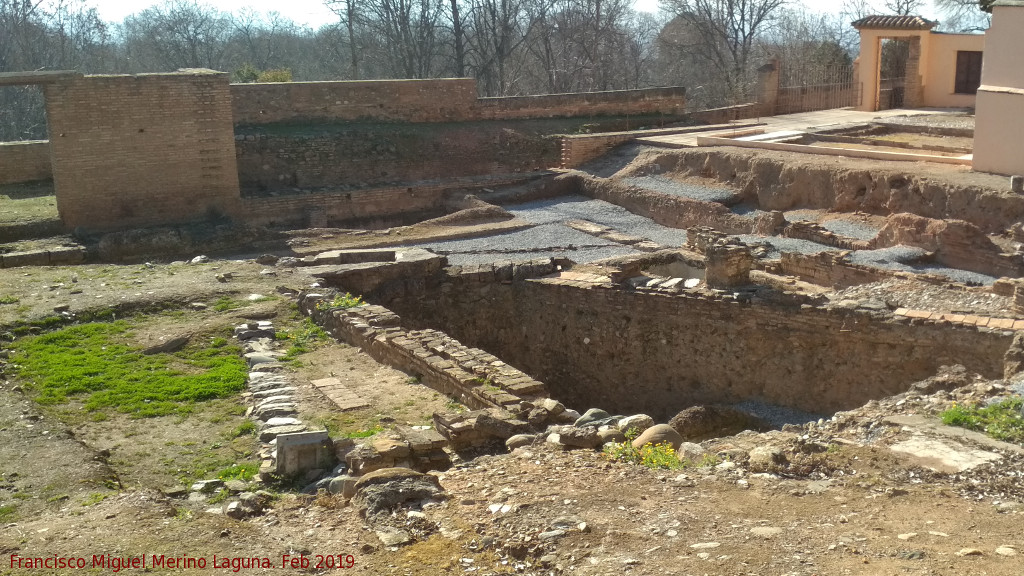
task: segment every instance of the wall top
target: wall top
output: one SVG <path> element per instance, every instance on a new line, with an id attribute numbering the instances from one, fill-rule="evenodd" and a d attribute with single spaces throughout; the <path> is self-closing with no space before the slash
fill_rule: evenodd
<path id="1" fill-rule="evenodd" d="M 938 22 L 929 20 L 919 16 L 876 15 L 864 17 L 852 23 L 852 26 L 857 29 L 885 29 L 908 30 L 930 30 L 938 24 Z"/>
<path id="2" fill-rule="evenodd" d="M 64 70 L 62 71 L 33 71 L 11 72 L 0 72 L 0 86 L 27 85 L 34 85 L 54 83 L 64 79 L 81 76 L 81 72 Z"/>
<path id="3" fill-rule="evenodd" d="M 991 4 L 994 7 L 1008 6 L 1011 7 L 1024 7 L 1024 0 L 997 0 Z"/>

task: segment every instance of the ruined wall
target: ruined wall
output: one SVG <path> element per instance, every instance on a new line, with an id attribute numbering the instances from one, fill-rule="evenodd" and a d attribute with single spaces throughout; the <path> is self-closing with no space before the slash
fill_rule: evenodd
<path id="1" fill-rule="evenodd" d="M 652 153 L 645 159 L 664 173 L 713 178 L 737 188 L 745 199 L 763 210 L 822 209 L 844 212 L 862 212 L 885 215 L 906 212 L 937 219 L 961 219 L 972 223 L 987 233 L 1000 232 L 1024 218 L 1024 196 L 1009 194 L 1007 182 L 994 176 L 990 187 L 971 182 L 957 183 L 958 175 L 950 170 L 943 179 L 930 178 L 908 166 L 905 171 L 878 167 L 877 162 L 846 160 L 842 168 L 814 159 L 803 160 L 794 155 L 767 151 L 756 152 L 712 148 Z"/>
<path id="2" fill-rule="evenodd" d="M 660 114 L 682 115 L 685 107 L 685 89 L 677 87 L 585 93 L 478 99 L 475 79 L 451 79 L 268 83 L 264 84 L 238 84 L 230 86 L 236 125 L 354 121 L 415 122 L 455 122 L 605 115 Z"/>
<path id="3" fill-rule="evenodd" d="M 0 142 L 0 185 L 6 184 L 27 182 L 50 179 L 52 175 L 49 144 L 47 141 L 25 141 L 23 142 Z"/>
<path id="4" fill-rule="evenodd" d="M 416 297 L 406 294 L 385 304 L 410 321 L 440 329 L 470 346 L 481 347 L 547 384 L 553 396 L 577 408 L 601 407 L 614 413 L 645 412 L 662 419 L 693 403 L 732 402 L 755 398 L 819 413 L 860 406 L 865 401 L 904 391 L 908 385 L 933 374 L 942 365 L 960 363 L 991 378 L 1001 376 L 1003 355 L 1012 341 L 1012 332 L 972 328 L 944 327 L 928 321 L 898 320 L 889 314 L 745 304 L 728 295 L 715 297 L 684 292 L 680 295 L 652 294 L 552 278 L 505 283 L 489 282 L 479 274 L 464 279 L 453 273 L 447 285 Z"/>
<path id="5" fill-rule="evenodd" d="M 244 198 L 241 214 L 244 221 L 250 225 L 280 227 L 326 227 L 342 225 L 357 227 L 375 228 L 410 224 L 445 214 L 449 194 L 480 184 L 468 179 L 448 179 L 441 183 L 426 185 L 370 188 L 346 191 L 306 192 L 279 195 Z M 505 178 L 497 177 L 486 180 L 488 186 L 498 186 L 522 181 L 524 176 L 514 175 Z"/>
<path id="6" fill-rule="evenodd" d="M 67 229 L 82 227 L 90 231 L 194 221 L 237 212 L 239 197 L 227 74 L 196 70 L 169 74 L 148 74 L 132 76 L 87 76 L 63 80 L 44 87 L 52 150 L 54 179 L 59 213 Z"/>
<path id="7" fill-rule="evenodd" d="M 471 123 L 403 124 L 360 123 L 288 128 L 280 127 L 242 133 L 236 138 L 236 154 L 240 184 L 247 194 L 294 188 L 311 189 L 342 186 L 357 188 L 393 185 L 403 183 L 488 175 L 499 176 L 540 170 L 559 165 L 560 142 L 533 126 L 478 122 Z"/>

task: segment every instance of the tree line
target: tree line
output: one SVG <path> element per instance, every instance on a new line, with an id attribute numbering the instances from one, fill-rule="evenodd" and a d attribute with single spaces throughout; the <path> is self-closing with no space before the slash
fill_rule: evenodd
<path id="1" fill-rule="evenodd" d="M 482 97 L 609 90 L 675 85 L 688 86 L 691 105 L 702 108 L 745 102 L 753 95 L 757 67 L 773 54 L 782 58 L 787 81 L 799 83 L 829 68 L 849 66 L 855 56 L 857 36 L 848 23 L 868 13 L 910 13 L 920 7 L 920 0 L 888 0 L 876 7 L 863 0 L 846 0 L 846 10 L 839 16 L 813 14 L 792 0 L 661 0 L 658 15 L 635 11 L 632 0 L 324 0 L 338 20 L 317 29 L 301 26 L 278 13 L 224 12 L 197 0 L 171 0 L 137 12 L 119 23 L 105 22 L 88 0 L 0 0 L 0 72 L 68 68 L 86 73 L 132 73 L 172 71 L 181 68 L 209 68 L 231 72 L 234 81 L 341 80 L 397 78 L 475 77 Z M 45 134 L 41 97 L 35 87 L 0 88 L 0 140 L 43 138 Z M 974 0 L 937 0 L 966 27 L 985 19 Z"/>

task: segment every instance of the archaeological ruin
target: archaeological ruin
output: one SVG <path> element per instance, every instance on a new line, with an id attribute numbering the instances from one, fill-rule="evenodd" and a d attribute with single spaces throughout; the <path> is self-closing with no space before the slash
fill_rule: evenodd
<path id="1" fill-rule="evenodd" d="M 431 541 L 453 527 L 425 520 L 441 506 L 488 511 L 457 530 L 482 535 L 508 513 L 523 486 L 499 492 L 497 480 L 474 478 L 459 497 L 441 505 L 455 478 L 513 462 L 540 466 L 540 454 L 671 446 L 672 470 L 724 479 L 743 490 L 760 481 L 807 481 L 778 492 L 799 498 L 869 465 L 855 458 L 825 470 L 827 456 L 887 443 L 880 470 L 897 454 L 913 459 L 904 483 L 941 474 L 971 499 L 969 472 L 999 460 L 1015 471 L 1024 457 L 1009 436 L 939 432 L 957 402 L 1018 401 L 1024 390 L 1024 166 L 1015 140 L 1024 87 L 1009 45 L 1024 15 L 1022 2 L 999 1 L 987 36 L 933 34 L 934 22 L 914 17 L 872 16 L 854 23 L 862 38 L 857 80 L 813 91 L 780 86 L 777 61 L 761 67 L 757 102 L 691 111 L 683 87 L 498 98 L 479 97 L 472 78 L 232 84 L 228 74 L 204 69 L 137 75 L 85 75 L 68 71 L 0 73 L 0 85 L 38 85 L 44 94 L 49 140 L 0 143 L 0 192 L 11 200 L 44 198 L 56 205 L 46 214 L 0 223 L 1 331 L 10 335 L 1 360 L 31 393 L 42 373 L 28 370 L 29 345 L 60 328 L 153 314 L 174 330 L 131 328 L 124 353 L 133 358 L 177 354 L 203 335 L 208 350 L 237 346 L 243 379 L 235 391 L 241 438 L 251 438 L 253 474 L 236 491 L 217 476 L 161 494 L 230 519 L 263 518 L 278 496 L 255 487 L 329 498 L 355 504 L 375 552 Z M 563 537 L 590 538 L 587 523 L 571 517 L 509 547 L 502 559 L 540 556 Z M 909 56 L 896 87 L 880 68 L 887 42 L 906 42 Z M 652 491 L 694 487 L 692 477 L 642 477 Z M 77 392 L 35 399 L 57 406 L 94 385 L 95 373 L 80 373 Z M 977 498 L 1020 499 L 1018 479 Z M 427 421 L 399 416 L 403 407 L 421 409 L 433 393 Z M 579 477 L 620 475 L 605 459 Z M 70 408 L 61 415 L 86 430 L 92 425 Z M 553 490 L 543 496 L 571 508 L 579 503 Z M 860 499 L 901 497 L 892 486 Z M 209 327 L 229 321 L 230 339 Z M 984 69 L 969 55 L 985 51 Z M 184 357 L 150 372 L 178 368 Z"/>

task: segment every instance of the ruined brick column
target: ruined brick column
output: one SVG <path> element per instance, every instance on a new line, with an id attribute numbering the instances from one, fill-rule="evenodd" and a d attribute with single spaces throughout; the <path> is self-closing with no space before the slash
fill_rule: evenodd
<path id="1" fill-rule="evenodd" d="M 716 243 L 708 248 L 706 252 L 706 283 L 709 288 L 729 288 L 750 285 L 750 272 L 754 260 L 748 246 L 741 244 Z"/>

